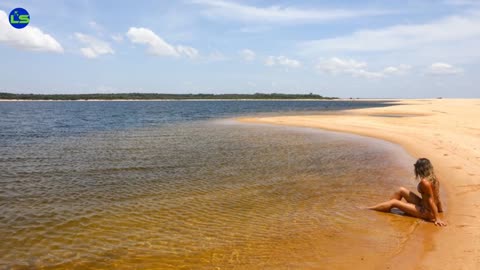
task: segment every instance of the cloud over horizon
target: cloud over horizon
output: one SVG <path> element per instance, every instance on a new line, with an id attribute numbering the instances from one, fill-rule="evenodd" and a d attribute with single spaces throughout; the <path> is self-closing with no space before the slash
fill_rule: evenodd
<path id="1" fill-rule="evenodd" d="M 463 71 L 461 68 L 455 67 L 453 65 L 446 63 L 438 62 L 430 65 L 427 70 L 427 74 L 432 75 L 438 76 L 443 75 L 457 75 L 463 73 Z"/>
<path id="2" fill-rule="evenodd" d="M 369 71 L 367 63 L 354 60 L 355 59 L 342 59 L 335 57 L 326 60 L 322 60 L 317 63 L 315 67 L 316 70 L 323 73 L 335 75 L 345 74 L 350 75 L 354 77 L 360 77 L 368 79 L 378 79 L 383 78 L 388 76 L 399 75 L 404 75 L 410 70 L 411 66 L 403 64 L 396 66 L 391 66 L 387 67 L 380 71 Z"/>
<path id="3" fill-rule="evenodd" d="M 80 50 L 82 54 L 86 57 L 91 59 L 96 58 L 104 54 L 114 54 L 114 51 L 108 43 L 104 41 L 98 39 L 92 36 L 80 33 L 75 33 L 74 36 L 77 40 L 83 43 L 87 47 L 82 47 Z"/>
<path id="4" fill-rule="evenodd" d="M 301 62 L 295 59 L 291 59 L 285 56 L 281 55 L 282 56 L 268 56 L 266 60 L 265 61 L 265 65 L 270 67 L 277 66 L 281 66 L 289 68 L 297 68 L 301 67 Z"/>
<path id="5" fill-rule="evenodd" d="M 141 28 L 134 27 L 130 27 L 126 35 L 129 40 L 133 43 L 148 45 L 147 53 L 158 56 L 171 56 L 176 57 L 185 56 L 189 58 L 194 58 L 198 56 L 198 50 L 192 47 L 181 45 L 174 46 L 168 43 L 163 39 L 151 30 L 147 28 L 139 27 Z"/>
<path id="6" fill-rule="evenodd" d="M 2 10 L 0 10 L 0 43 L 4 43 L 15 48 L 24 50 L 46 52 L 63 53 L 64 49 L 57 40 L 50 35 L 45 33 L 40 29 L 34 26 L 30 25 L 22 29 L 16 29 L 11 26 L 9 22 L 7 14 Z"/>
<path id="7" fill-rule="evenodd" d="M 203 13 L 210 18 L 222 18 L 227 20 L 231 20 L 245 22 L 286 23 L 314 23 L 352 18 L 372 16 L 385 15 L 393 12 L 387 10 L 361 9 L 317 9 L 313 8 L 283 7 L 279 5 L 275 5 L 266 7 L 261 7 L 243 4 L 237 2 L 220 0 L 192 0 L 191 2 L 204 7 Z"/>
<path id="8" fill-rule="evenodd" d="M 239 52 L 243 59 L 245 61 L 249 62 L 255 60 L 256 56 L 255 52 L 249 49 L 244 49 Z"/>
<path id="9" fill-rule="evenodd" d="M 444 18 L 427 23 L 419 24 L 399 24 L 382 28 L 366 29 L 357 30 L 351 34 L 303 42 L 299 45 L 302 49 L 308 52 L 315 52 L 319 53 L 331 51 L 356 52 L 377 52 L 399 50 L 405 50 L 427 45 L 432 45 L 451 42 L 455 43 L 461 40 L 466 40 L 480 37 L 480 17 L 478 13 L 473 14 L 449 16 Z"/>

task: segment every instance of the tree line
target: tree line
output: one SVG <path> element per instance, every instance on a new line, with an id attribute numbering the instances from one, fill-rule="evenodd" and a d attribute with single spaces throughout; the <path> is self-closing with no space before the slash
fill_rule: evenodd
<path id="1" fill-rule="evenodd" d="M 225 99 L 229 100 L 246 99 L 337 99 L 334 97 L 326 97 L 316 94 L 311 93 L 307 94 L 290 94 L 272 93 L 268 94 L 266 93 L 244 94 L 173 94 L 151 93 L 123 93 L 101 94 L 20 94 L 0 92 L 0 99 L 17 100 L 66 100 L 64 101 L 73 100 L 152 100 L 156 99 L 163 100 L 175 100 L 198 99 Z"/>

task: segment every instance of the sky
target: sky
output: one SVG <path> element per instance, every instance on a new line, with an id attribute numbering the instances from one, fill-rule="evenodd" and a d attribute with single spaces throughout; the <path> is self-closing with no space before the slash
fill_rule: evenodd
<path id="1" fill-rule="evenodd" d="M 166 1 L 53 1 L 7 1 L 0 1 L 0 92 L 23 93 L 123 93 L 127 92 L 160 93 L 308 93 L 347 98 L 480 98 L 480 1 L 473 0 L 333 1 L 276 1 L 190 0 Z M 16 7 L 25 8 L 30 14 L 30 24 L 22 29 L 13 28 L 9 23 L 8 14 Z"/>

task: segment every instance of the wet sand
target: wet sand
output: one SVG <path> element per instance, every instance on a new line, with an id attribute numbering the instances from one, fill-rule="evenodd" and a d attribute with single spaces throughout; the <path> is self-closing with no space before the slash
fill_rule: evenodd
<path id="1" fill-rule="evenodd" d="M 379 108 L 357 109 L 325 114 L 292 116 L 241 118 L 240 121 L 254 123 L 264 123 L 293 126 L 311 127 L 356 134 L 383 139 L 401 145 L 414 157 L 426 157 L 431 160 L 442 184 L 442 199 L 445 205 L 445 213 L 443 218 L 449 225 L 445 228 L 435 227 L 431 222 L 421 222 L 413 232 L 404 232 L 409 236 L 395 256 L 386 259 L 386 265 L 380 265 L 378 269 L 478 269 L 480 265 L 480 229 L 480 222 L 480 165 L 480 99 L 425 99 L 423 100 L 398 100 L 395 106 Z M 362 269 L 371 268 L 356 261 L 356 267 Z M 390 215 L 376 212 L 365 212 L 365 215 Z M 385 194 L 386 199 L 391 195 Z"/>

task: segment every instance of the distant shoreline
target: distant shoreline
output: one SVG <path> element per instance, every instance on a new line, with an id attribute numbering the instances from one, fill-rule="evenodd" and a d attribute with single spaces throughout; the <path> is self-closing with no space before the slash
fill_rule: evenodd
<path id="1" fill-rule="evenodd" d="M 88 102 L 93 101 L 99 102 L 110 101 L 114 102 L 121 101 L 129 102 L 127 101 L 376 101 L 387 100 L 392 101 L 397 99 L 346 99 L 339 98 L 335 99 L 78 99 L 70 100 L 48 99 L 0 99 L 0 102 L 54 102 L 52 101 L 59 102 Z"/>
<path id="2" fill-rule="evenodd" d="M 306 94 L 286 94 L 274 93 L 266 94 L 262 93 L 248 94 L 174 94 L 152 93 L 123 93 L 101 94 L 20 94 L 0 92 L 0 101 L 12 100 L 17 101 L 21 101 L 25 100 L 32 101 L 101 101 L 137 101 L 190 100 L 273 100 L 328 100 L 339 99 L 335 97 L 326 97 L 312 93 Z"/>

